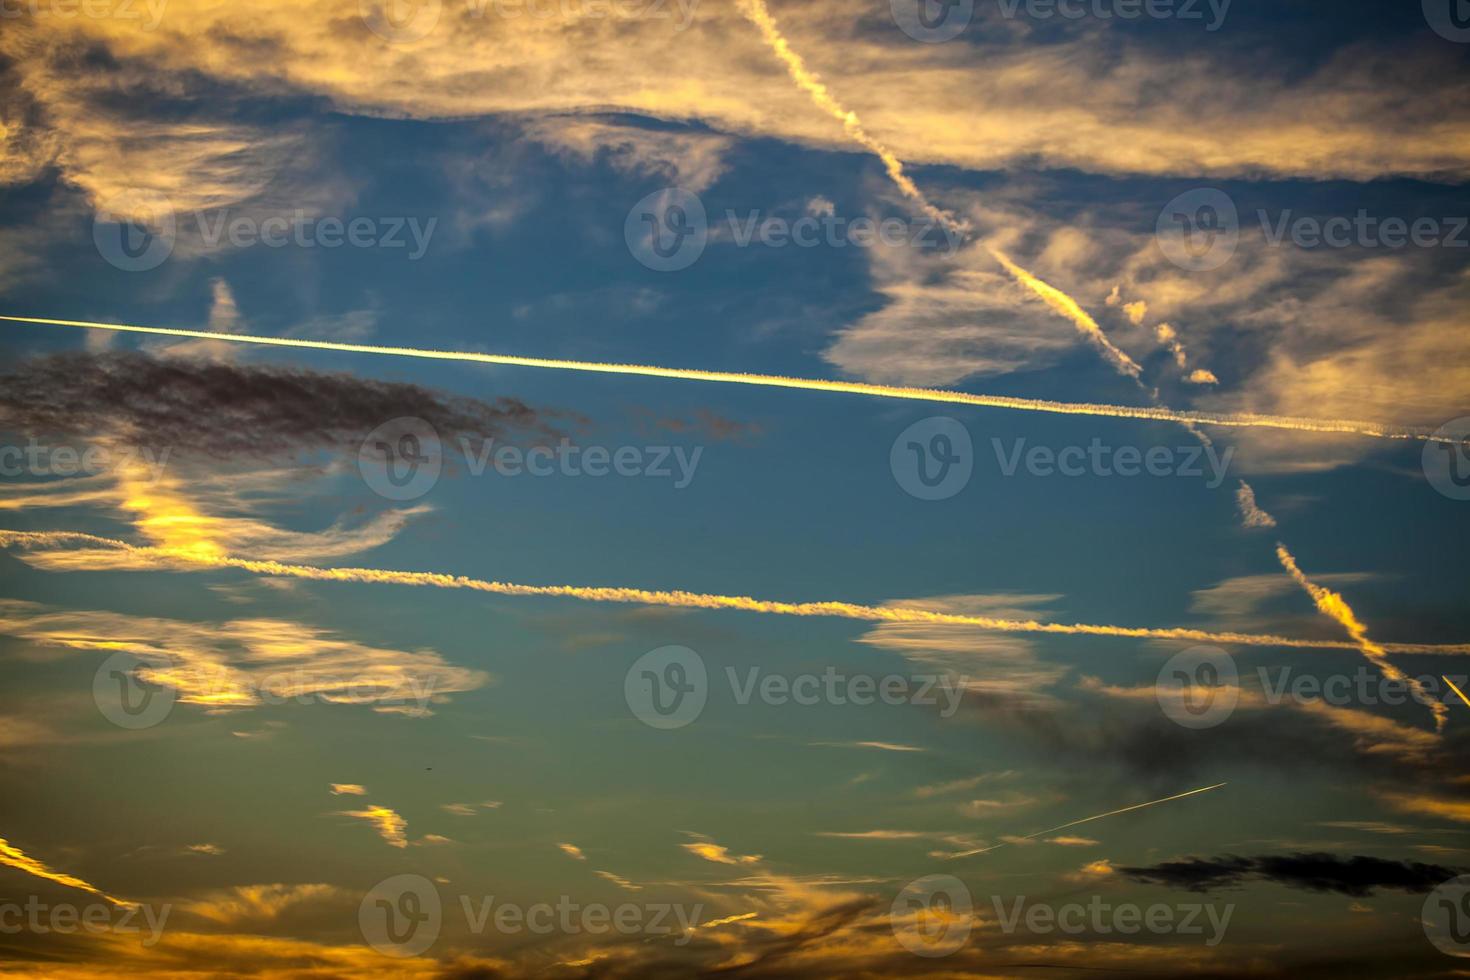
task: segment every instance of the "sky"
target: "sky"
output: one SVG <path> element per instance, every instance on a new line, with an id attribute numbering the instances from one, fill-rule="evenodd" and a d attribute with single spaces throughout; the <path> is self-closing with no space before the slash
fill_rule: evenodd
<path id="1" fill-rule="evenodd" d="M 269 0 L 10 0 L 0 5 L 0 969 L 2 977 L 683 977 L 1458 976 L 1470 961 L 1470 532 L 1470 11 L 1458 0 L 1395 4 L 1237 0 Z"/>

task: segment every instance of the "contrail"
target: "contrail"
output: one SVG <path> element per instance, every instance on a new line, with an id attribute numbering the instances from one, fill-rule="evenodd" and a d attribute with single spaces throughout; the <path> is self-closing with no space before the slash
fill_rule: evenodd
<path id="1" fill-rule="evenodd" d="M 1319 650 L 1355 650 L 1358 645 L 1342 641 L 1301 639 L 1271 635 L 1207 631 L 1188 628 L 1152 628 L 1089 624 L 1064 624 L 945 613 L 913 607 L 864 605 L 841 601 L 787 602 L 742 596 L 608 586 L 530 585 L 486 580 L 459 575 L 356 567 L 325 567 L 234 557 L 200 549 L 132 545 L 123 541 L 72 531 L 29 532 L 0 529 L 0 547 L 45 548 L 71 544 L 119 550 L 167 569 L 181 564 L 217 568 L 236 568 L 257 574 L 313 580 L 461 589 L 512 596 L 536 596 L 668 607 L 739 611 L 775 615 L 842 618 L 873 622 L 892 622 L 965 626 L 998 632 L 1101 636 Z M 1470 655 L 1470 645 L 1387 644 L 1384 648 L 1393 652 Z"/>
<path id="2" fill-rule="evenodd" d="M 355 344 L 327 341 L 61 319 L 0 315 L 0 321 L 199 339 L 268 346 L 529 367 L 843 393 L 886 398 L 1060 414 L 1237 427 L 1258 427 L 1322 433 L 1352 434 L 1369 437 L 1454 443 L 1454 439 L 1425 429 L 1358 420 L 1317 419 L 1261 414 L 1182 411 L 1156 406 L 1134 406 L 1065 402 L 979 394 L 948 390 L 879 385 L 869 383 L 628 364 L 525 357 L 512 355 Z"/>
<path id="3" fill-rule="evenodd" d="M 840 104 L 818 77 L 807 68 L 803 59 L 787 42 L 763 0 L 739 0 L 738 6 L 748 19 L 757 26 L 766 42 L 785 65 L 797 86 L 808 94 L 816 105 L 840 122 L 849 137 L 879 158 L 893 183 L 928 216 L 951 231 L 968 234 L 968 226 L 950 213 L 932 204 L 905 171 L 903 163 L 889 148 L 866 132 L 857 115 Z"/>
<path id="4" fill-rule="evenodd" d="M 1277 556 L 1284 569 L 1310 596 L 1320 612 L 1339 623 L 1353 639 L 1358 650 L 1390 680 L 1407 683 L 1415 699 L 1430 709 L 1434 717 L 1437 731 L 1442 730 L 1447 719 L 1448 710 L 1446 705 L 1429 694 L 1418 679 L 1407 676 L 1386 660 L 1387 648 L 1369 638 L 1365 627 L 1345 600 L 1340 594 L 1312 582 L 1299 567 L 1293 556 L 1282 543 L 1277 543 Z"/>
<path id="5" fill-rule="evenodd" d="M 82 879 L 66 873 L 56 871 L 39 860 L 28 855 L 4 838 L 0 838 L 0 866 L 10 867 L 42 879 L 95 894 L 113 904 L 122 907 L 134 907 L 137 903 L 114 897 Z"/>
<path id="6" fill-rule="evenodd" d="M 1467 706 L 1470 706 L 1470 699 L 1461 691 L 1457 685 L 1446 676 L 1442 675 L 1442 678 Z"/>
<path id="7" fill-rule="evenodd" d="M 983 848 L 943 855 L 951 859 L 959 859 L 984 854 L 1017 841 L 1031 840 L 1037 837 L 1108 817 L 1125 813 L 1192 796 L 1220 788 L 1228 784 L 1224 782 L 1196 789 L 1165 798 L 1129 806 L 1104 813 L 1087 817 Z"/>

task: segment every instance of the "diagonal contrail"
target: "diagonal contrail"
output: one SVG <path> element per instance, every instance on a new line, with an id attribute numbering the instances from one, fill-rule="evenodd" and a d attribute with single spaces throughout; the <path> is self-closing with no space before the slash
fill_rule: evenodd
<path id="1" fill-rule="evenodd" d="M 1087 817 L 983 848 L 943 855 L 950 859 L 959 859 L 984 854 L 1017 841 L 1030 840 L 1043 835 L 1077 826 L 1097 820 L 1181 799 L 1220 788 L 1228 784 L 1224 782 L 1196 789 L 1165 798 L 1133 805 Z"/>
<path id="2" fill-rule="evenodd" d="M 527 357 L 511 355 L 356 344 L 327 341 L 35 317 L 0 315 L 1 321 L 219 341 L 242 344 L 553 369 L 855 394 L 886 398 L 1071 415 L 1120 418 L 1233 427 L 1257 427 L 1321 433 L 1355 434 L 1369 437 L 1454 443 L 1453 438 L 1436 435 L 1427 429 L 1358 420 L 1320 419 L 1258 414 L 1181 411 L 1155 406 L 1129 406 L 1054 401 L 979 394 L 948 390 L 890 386 L 869 383 L 628 364 Z"/>
<path id="3" fill-rule="evenodd" d="M 125 551 L 128 555 L 166 570 L 187 566 L 239 569 L 261 575 L 313 580 L 461 589 L 505 595 L 571 598 L 586 601 L 747 612 L 802 617 L 829 617 L 868 621 L 964 626 L 998 632 L 1101 636 L 1319 650 L 1357 650 L 1356 643 L 1231 632 L 1213 632 L 1188 628 L 1154 628 L 1091 624 L 1067 624 L 944 613 L 915 607 L 866 605 L 839 601 L 790 602 L 742 596 L 608 586 L 532 585 L 485 580 L 460 575 L 358 567 L 326 567 L 235 557 L 196 548 L 143 546 L 81 532 L 63 531 L 30 532 L 0 529 L 0 547 L 43 549 L 67 545 Z M 1470 655 L 1470 645 L 1383 644 L 1389 652 Z"/>

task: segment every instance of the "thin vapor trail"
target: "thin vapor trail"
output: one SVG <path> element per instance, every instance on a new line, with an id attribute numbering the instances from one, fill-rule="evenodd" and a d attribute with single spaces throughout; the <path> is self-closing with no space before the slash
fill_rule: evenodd
<path id="1" fill-rule="evenodd" d="M 257 574 L 313 580 L 461 589 L 512 596 L 537 596 L 668 607 L 739 611 L 775 615 L 842 618 L 871 622 L 892 622 L 965 626 L 999 632 L 1102 636 L 1319 650 L 1355 650 L 1356 643 L 1231 632 L 1213 632 L 1188 628 L 1153 628 L 1090 624 L 1066 624 L 944 613 L 914 607 L 865 605 L 840 601 L 789 602 L 728 595 L 606 586 L 530 585 L 486 580 L 457 575 L 357 567 L 325 567 L 235 557 L 196 548 L 141 546 L 81 532 L 63 531 L 28 532 L 0 529 L 0 547 L 45 548 L 68 545 L 122 550 L 166 570 L 183 565 L 240 569 Z M 1387 644 L 1383 647 L 1391 652 L 1470 655 L 1470 645 Z"/>
<path id="2" fill-rule="evenodd" d="M 542 368 L 842 393 L 886 398 L 1071 415 L 1119 418 L 1231 427 L 1255 427 L 1421 441 L 1454 442 L 1449 436 L 1438 436 L 1424 429 L 1358 420 L 1317 419 L 1248 413 L 1222 413 L 1175 410 L 1158 406 L 1129 406 L 1051 401 L 944 390 L 881 385 L 869 383 L 641 365 L 526 357 L 510 355 L 356 344 L 327 341 L 61 319 L 0 315 L 0 321 L 58 326 L 292 348 Z"/>
<path id="3" fill-rule="evenodd" d="M 1024 841 L 1101 819 L 1181 799 L 1220 788 L 1228 784 L 1224 782 L 1196 789 L 1165 798 L 1146 802 L 1087 817 L 983 848 L 944 855 L 952 860 L 984 854 L 1017 841 Z"/>
<path id="4" fill-rule="evenodd" d="M 1448 709 L 1444 703 L 1432 697 L 1417 678 L 1411 678 L 1387 661 L 1387 647 L 1370 639 L 1364 625 L 1341 595 L 1311 581 L 1299 567 L 1294 557 L 1283 544 L 1277 543 L 1277 556 L 1284 569 L 1310 596 L 1320 612 L 1339 623 L 1353 639 L 1358 650 L 1390 680 L 1407 683 L 1415 699 L 1430 709 L 1435 719 L 1436 730 L 1442 730 L 1447 719 Z"/>

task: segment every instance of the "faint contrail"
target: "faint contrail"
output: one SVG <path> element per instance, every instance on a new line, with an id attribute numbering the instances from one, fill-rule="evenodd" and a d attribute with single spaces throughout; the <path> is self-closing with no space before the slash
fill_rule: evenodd
<path id="1" fill-rule="evenodd" d="M 115 905 L 123 907 L 134 907 L 137 903 L 114 897 L 82 879 L 62 872 L 55 871 L 39 860 L 30 856 L 3 838 L 0 838 L 0 865 L 16 869 L 42 879 L 95 894 Z"/>
<path id="2" fill-rule="evenodd" d="M 1390 680 L 1407 683 L 1416 700 L 1430 708 L 1435 720 L 1437 730 L 1443 730 L 1448 711 L 1446 704 L 1430 696 L 1418 679 L 1407 676 L 1387 660 L 1388 649 L 1367 636 L 1366 628 L 1357 618 L 1354 612 L 1341 595 L 1311 581 L 1299 567 L 1293 556 L 1283 544 L 1277 543 L 1277 556 L 1283 567 L 1296 582 L 1310 595 L 1319 611 L 1341 624 L 1354 641 L 1356 648 Z"/>
<path id="3" fill-rule="evenodd" d="M 790 602 L 673 590 L 564 585 L 529 585 L 485 580 L 450 574 L 355 567 L 323 567 L 235 557 L 202 550 L 137 545 L 80 532 L 62 531 L 27 532 L 0 529 L 0 547 L 46 548 L 65 544 L 117 549 L 165 568 L 181 565 L 240 569 L 257 574 L 323 581 L 391 584 L 469 590 L 512 596 L 538 596 L 680 608 L 723 609 L 775 615 L 842 618 L 873 622 L 894 622 L 966 626 L 999 632 L 1085 635 L 1322 650 L 1358 649 L 1357 644 L 1340 641 L 1301 639 L 1263 634 L 1215 632 L 1186 628 L 1150 628 L 1087 624 L 1063 624 L 944 613 L 913 607 L 864 605 L 840 601 Z M 1453 645 L 1391 644 L 1384 647 L 1394 652 L 1470 655 L 1470 644 Z"/>
<path id="4" fill-rule="evenodd" d="M 855 394 L 887 398 L 1061 414 L 1239 427 L 1256 427 L 1452 443 L 1456 440 L 1422 429 L 1356 420 L 1317 419 L 1247 413 L 1219 413 L 1175 410 L 1157 406 L 1131 406 L 1066 402 L 977 394 L 948 390 L 890 386 L 867 383 L 626 364 L 525 357 L 509 355 L 355 344 L 327 341 L 46 318 L 0 315 L 3 321 L 221 341 L 268 346 L 555 369 Z"/>
<path id="5" fill-rule="evenodd" d="M 1017 841 L 1031 840 L 1037 837 L 1101 819 L 1184 798 L 1220 788 L 1228 784 L 1222 783 L 1196 789 L 1162 799 L 1142 803 L 1087 817 L 983 848 L 943 855 L 951 859 L 959 859 L 989 852 Z"/>

